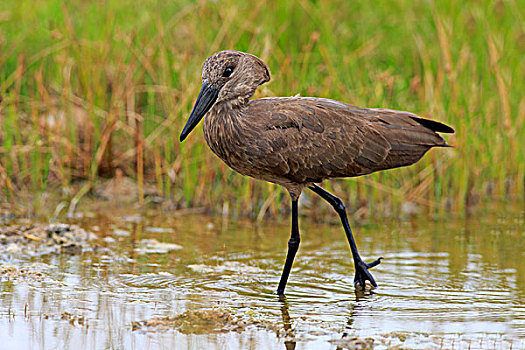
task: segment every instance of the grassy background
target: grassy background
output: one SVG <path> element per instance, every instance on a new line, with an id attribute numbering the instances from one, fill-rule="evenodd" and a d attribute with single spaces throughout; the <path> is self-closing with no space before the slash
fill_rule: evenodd
<path id="1" fill-rule="evenodd" d="M 0 184 L 3 198 L 12 202 L 23 189 L 33 192 L 55 191 L 72 207 L 103 180 L 121 173 L 134 179 L 138 189 L 136 199 L 141 204 L 152 192 L 178 207 L 207 207 L 214 211 L 257 216 L 276 215 L 289 206 L 287 196 L 277 186 L 245 178 L 228 169 L 207 149 L 200 128 L 183 144 L 178 143 L 178 136 L 200 87 L 202 61 L 215 51 L 231 48 L 254 53 L 269 63 L 273 81 L 259 89 L 257 96 L 313 95 L 337 99 L 361 106 L 407 110 L 450 124 L 457 132 L 447 140 L 457 148 L 433 150 L 416 166 L 375 174 L 355 180 L 337 180 L 325 185 L 362 214 L 399 213 L 415 206 L 431 213 L 462 212 L 483 197 L 523 197 L 525 174 L 524 140 L 525 130 L 525 7 L 522 1 L 384 1 L 269 1 L 265 2 L 221 1 L 138 1 L 125 0 L 69 1 L 1 0 L 0 7 Z"/>

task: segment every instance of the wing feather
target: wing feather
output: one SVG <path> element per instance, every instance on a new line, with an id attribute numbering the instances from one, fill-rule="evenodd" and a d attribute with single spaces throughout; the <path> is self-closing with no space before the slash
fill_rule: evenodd
<path id="1" fill-rule="evenodd" d="M 254 167 L 259 174 L 266 173 L 297 183 L 319 182 L 326 178 L 358 176 L 380 170 L 409 165 L 417 161 L 431 148 L 437 146 L 448 146 L 443 138 L 436 132 L 453 132 L 453 129 L 441 123 L 422 118 L 407 112 L 379 109 L 366 109 L 327 99 L 294 97 L 296 98 L 268 98 L 251 101 L 244 127 L 253 129 L 251 145 L 244 145 L 246 153 L 252 157 Z"/>

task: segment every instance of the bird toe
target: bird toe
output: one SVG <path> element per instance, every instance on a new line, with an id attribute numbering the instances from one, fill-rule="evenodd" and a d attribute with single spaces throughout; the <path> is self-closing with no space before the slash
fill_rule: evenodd
<path id="1" fill-rule="evenodd" d="M 382 257 L 368 264 L 361 260 L 355 263 L 355 267 L 356 269 L 354 281 L 354 285 L 359 288 L 365 289 L 367 279 L 374 288 L 378 286 L 374 278 L 368 270 L 369 269 L 374 267 L 380 264 Z"/>

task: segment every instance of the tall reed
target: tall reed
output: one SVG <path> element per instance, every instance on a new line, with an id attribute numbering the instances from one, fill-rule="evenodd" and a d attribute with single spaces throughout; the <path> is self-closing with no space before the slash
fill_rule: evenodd
<path id="1" fill-rule="evenodd" d="M 456 149 L 434 150 L 416 165 L 356 179 L 334 181 L 327 186 L 350 202 L 362 214 L 399 213 L 415 206 L 430 213 L 460 212 L 487 196 L 524 196 L 525 79 L 523 11 L 515 1 L 440 2 L 350 2 L 341 0 L 328 2 L 303 0 L 256 2 L 227 1 L 180 1 L 172 2 L 113 0 L 103 2 L 4 0 L 0 4 L 0 184 L 3 198 L 13 200 L 19 190 L 43 191 L 62 187 L 62 197 L 71 203 L 71 210 L 102 178 L 111 177 L 118 171 L 137 180 L 138 202 L 143 203 L 149 192 L 148 185 L 152 183 L 157 194 L 179 207 L 207 207 L 215 211 L 261 218 L 281 212 L 287 199 L 278 187 L 242 177 L 227 168 L 207 149 L 199 130 L 182 145 L 176 140 L 199 89 L 202 60 L 217 50 L 231 48 L 251 52 L 263 58 L 272 69 L 272 81 L 257 92 L 257 96 L 306 95 L 329 97 L 357 105 L 407 110 L 448 123 L 456 128 L 456 135 L 447 138 Z"/>

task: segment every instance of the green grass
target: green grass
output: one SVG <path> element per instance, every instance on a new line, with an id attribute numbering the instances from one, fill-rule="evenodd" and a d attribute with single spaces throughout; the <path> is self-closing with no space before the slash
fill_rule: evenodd
<path id="1" fill-rule="evenodd" d="M 229 214 L 261 216 L 265 213 L 277 215 L 289 201 L 278 187 L 236 175 L 217 159 L 206 146 L 199 130 L 182 145 L 177 139 L 199 88 L 203 59 L 220 49 L 236 49 L 257 54 L 269 64 L 273 80 L 258 91 L 257 96 L 288 96 L 297 94 L 327 97 L 363 106 L 408 110 L 453 125 L 457 133 L 447 139 L 457 148 L 433 150 L 414 166 L 380 173 L 354 180 L 336 180 L 327 186 L 365 214 L 399 213 L 406 200 L 416 203 L 431 213 L 461 212 L 482 197 L 523 196 L 525 169 L 525 43 L 524 4 L 519 1 L 420 1 L 416 2 L 291 1 L 243 2 L 230 0 L 218 1 L 67 1 L 3 0 L 0 4 L 0 183 L 4 198 L 14 199 L 18 190 L 43 191 L 58 187 L 73 188 L 81 181 L 87 181 L 78 194 L 64 191 L 65 200 L 80 199 L 100 178 L 113 176 L 117 168 L 136 179 L 140 189 L 137 201 L 142 202 L 144 184 L 153 183 L 160 194 L 180 207 L 205 206 L 219 212 L 228 208 Z"/>

